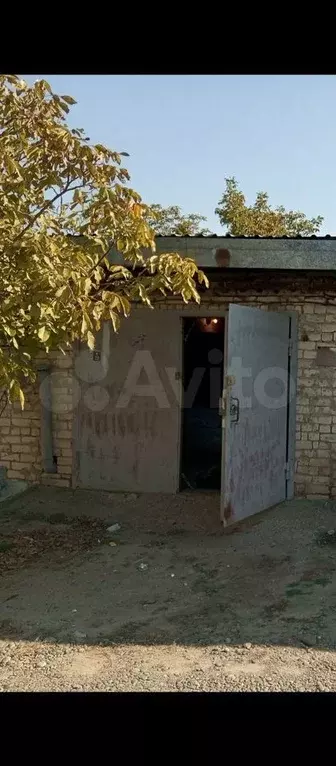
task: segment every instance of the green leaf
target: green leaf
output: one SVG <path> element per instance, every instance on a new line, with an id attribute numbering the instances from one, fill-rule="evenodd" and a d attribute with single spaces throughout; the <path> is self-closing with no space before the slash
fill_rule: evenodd
<path id="1" fill-rule="evenodd" d="M 73 97 L 66 95 L 62 95 L 61 97 L 63 100 L 64 101 L 69 104 L 72 105 L 77 103 L 75 99 Z"/>
<path id="2" fill-rule="evenodd" d="M 30 312 L 31 316 L 33 319 L 37 319 L 40 317 L 41 311 L 40 306 L 36 305 L 33 304 L 30 308 Z"/>
<path id="3" fill-rule="evenodd" d="M 43 84 L 46 90 L 51 94 L 52 92 L 51 86 L 50 85 L 46 80 L 42 79 L 41 82 L 41 84 Z"/>

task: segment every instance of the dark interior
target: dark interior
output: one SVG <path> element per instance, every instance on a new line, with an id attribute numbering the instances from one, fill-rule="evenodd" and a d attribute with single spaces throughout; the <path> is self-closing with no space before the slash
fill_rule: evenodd
<path id="1" fill-rule="evenodd" d="M 224 318 L 210 318 L 184 318 L 183 337 L 184 356 L 183 383 L 184 399 L 183 403 L 182 426 L 181 489 L 210 489 L 219 490 L 221 481 L 221 459 L 222 441 L 221 418 L 219 414 L 219 401 L 223 385 Z"/>

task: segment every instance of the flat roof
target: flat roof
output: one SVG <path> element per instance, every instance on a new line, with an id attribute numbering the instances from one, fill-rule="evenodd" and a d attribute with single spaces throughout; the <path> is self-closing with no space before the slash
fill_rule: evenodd
<path id="1" fill-rule="evenodd" d="M 177 252 L 183 256 L 193 258 L 198 266 L 204 268 L 216 267 L 216 250 L 221 249 L 229 250 L 230 260 L 228 268 L 242 269 L 313 270 L 336 271 L 336 236 L 327 235 L 323 237 L 314 236 L 308 237 L 240 237 L 211 235 L 207 236 L 182 237 L 176 236 L 156 236 L 156 253 Z M 110 254 L 111 262 L 116 263 L 124 262 L 122 256 L 113 248 Z"/>

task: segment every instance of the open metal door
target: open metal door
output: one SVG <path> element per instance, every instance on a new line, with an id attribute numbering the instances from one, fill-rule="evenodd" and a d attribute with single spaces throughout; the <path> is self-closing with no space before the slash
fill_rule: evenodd
<path id="1" fill-rule="evenodd" d="M 223 431 L 221 510 L 221 518 L 225 526 L 264 510 L 286 499 L 287 445 L 289 390 L 289 366 L 291 318 L 289 314 L 272 312 L 236 305 L 230 305 L 227 327 L 226 344 L 227 365 L 222 402 Z"/>

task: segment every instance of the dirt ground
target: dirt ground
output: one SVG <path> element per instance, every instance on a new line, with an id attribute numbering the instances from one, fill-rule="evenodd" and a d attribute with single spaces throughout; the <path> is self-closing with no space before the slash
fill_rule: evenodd
<path id="1" fill-rule="evenodd" d="M 138 691 L 261 691 L 336 691 L 336 506 L 335 502 L 291 501 L 260 515 L 225 534 L 220 526 L 217 493 L 184 493 L 177 496 L 142 496 L 36 488 L 0 506 L 0 690 L 51 691 L 85 690 Z M 113 523 L 121 528 L 111 533 L 106 530 Z"/>

